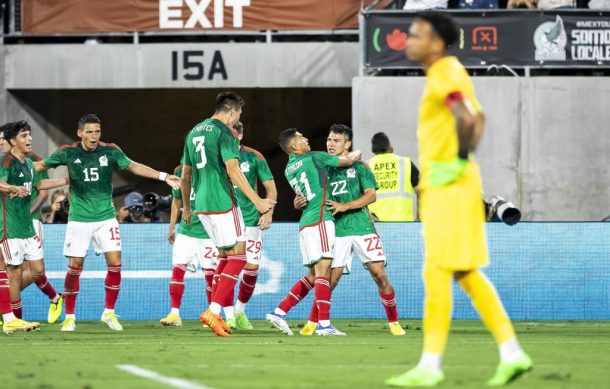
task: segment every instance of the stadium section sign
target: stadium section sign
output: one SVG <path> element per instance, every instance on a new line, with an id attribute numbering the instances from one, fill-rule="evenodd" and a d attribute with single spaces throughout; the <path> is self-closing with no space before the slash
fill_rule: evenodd
<path id="1" fill-rule="evenodd" d="M 21 1 L 22 32 L 32 34 L 65 33 L 153 31 L 176 30 L 236 29 L 251 30 L 288 30 L 354 28 L 358 26 L 357 16 L 362 4 L 367 5 L 373 0 L 301 0 L 297 1 L 283 0 L 159 0 L 113 1 L 71 0 L 58 1 L 37 0 Z"/>
<path id="2" fill-rule="evenodd" d="M 530 66 L 565 67 L 578 66 L 610 66 L 610 12 L 568 11 L 544 12 L 511 10 L 513 11 L 453 12 L 460 28 L 460 41 L 451 51 L 468 67 L 486 67 L 493 64 L 515 67 Z M 408 29 L 414 17 L 413 13 L 373 11 L 365 14 L 363 26 L 366 39 L 363 43 L 365 52 L 365 68 L 411 68 L 420 66 L 407 61 L 404 52 L 408 38 Z"/>
<path id="3" fill-rule="evenodd" d="M 158 44 L 136 45 L 107 44 L 91 45 L 22 45 L 0 46 L 4 53 L 5 83 L 7 89 L 163 88 L 277 87 L 350 87 L 352 78 L 358 73 L 358 44 L 354 42 L 340 43 L 327 42 L 317 43 L 299 43 L 265 44 L 247 43 L 199 44 Z"/>

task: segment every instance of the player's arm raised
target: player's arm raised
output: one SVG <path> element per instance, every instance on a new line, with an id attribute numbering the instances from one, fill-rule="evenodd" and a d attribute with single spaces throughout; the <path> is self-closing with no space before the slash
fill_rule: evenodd
<path id="1" fill-rule="evenodd" d="M 243 174 L 239 167 L 239 162 L 237 158 L 232 158 L 225 161 L 226 170 L 229 177 L 233 183 L 241 192 L 245 194 L 248 199 L 252 202 L 260 213 L 264 214 L 272 210 L 276 203 L 276 201 L 269 198 L 261 199 L 258 195 L 252 188 Z"/>
<path id="2" fill-rule="evenodd" d="M 361 197 L 355 200 L 346 203 L 342 203 L 331 200 L 326 201 L 329 210 L 333 211 L 333 215 L 336 215 L 337 213 L 344 212 L 354 209 L 358 209 L 363 208 L 376 201 L 376 192 L 374 188 L 367 188 Z"/>
<path id="3" fill-rule="evenodd" d="M 359 149 L 349 153 L 347 157 L 340 156 L 339 158 L 339 162 L 338 166 L 341 167 L 345 167 L 353 165 L 353 164 L 361 159 L 362 153 Z"/>
<path id="4" fill-rule="evenodd" d="M 60 187 L 67 185 L 69 185 L 70 181 L 69 178 L 65 177 L 66 178 L 46 179 L 40 180 L 36 186 L 37 190 L 45 190 L 52 189 Z"/>
<path id="5" fill-rule="evenodd" d="M 167 173 L 158 171 L 140 163 L 132 161 L 128 166 L 127 170 L 136 175 L 148 178 L 155 179 L 166 182 L 168 185 L 174 189 L 180 188 L 180 178 L 174 175 L 171 175 Z"/>
<path id="6" fill-rule="evenodd" d="M 265 187 L 266 199 L 270 199 L 276 202 L 277 200 L 277 190 L 274 179 L 270 179 L 272 180 L 267 180 L 261 183 Z M 264 230 L 269 228 L 272 222 L 272 219 L 274 208 L 271 208 L 269 212 L 262 214 L 259 220 L 258 225 Z"/>

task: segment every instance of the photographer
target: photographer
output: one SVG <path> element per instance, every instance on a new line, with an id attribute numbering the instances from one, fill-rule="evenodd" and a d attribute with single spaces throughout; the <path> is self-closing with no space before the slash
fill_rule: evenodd
<path id="1" fill-rule="evenodd" d="M 151 219 L 145 214 L 143 198 L 142 194 L 134 191 L 129 193 L 125 198 L 124 202 L 124 206 L 120 208 L 117 214 L 117 218 L 119 223 L 150 223 Z"/>
<path id="2" fill-rule="evenodd" d="M 68 219 L 69 207 L 69 200 L 66 191 L 59 189 L 52 193 L 51 199 L 51 209 L 49 214 L 45 217 L 45 222 L 49 224 L 66 224 Z"/>

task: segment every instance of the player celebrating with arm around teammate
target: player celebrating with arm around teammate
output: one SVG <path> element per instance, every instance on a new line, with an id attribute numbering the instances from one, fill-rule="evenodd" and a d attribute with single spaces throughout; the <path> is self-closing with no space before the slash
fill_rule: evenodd
<path id="1" fill-rule="evenodd" d="M 331 266 L 331 290 L 336 287 L 344 271 L 350 272 L 353 252 L 357 254 L 379 288 L 379 296 L 386 311 L 391 334 L 399 336 L 406 334 L 399 324 L 394 289 L 385 271 L 386 259 L 385 252 L 366 207 L 375 201 L 377 185 L 373 174 L 365 163 L 359 161 L 349 167 L 328 168 L 329 189 L 331 198 L 327 203 L 335 218 L 335 229 L 336 235 L 334 256 Z M 353 133 L 350 127 L 340 124 L 334 124 L 330 129 L 327 140 L 328 154 L 347 157 L 352 143 Z M 314 302 L 308 323 L 301 329 L 300 334 L 308 336 L 314 334 L 318 321 L 318 305 Z M 301 200 L 306 201 L 304 197 L 300 196 Z"/>
<path id="2" fill-rule="evenodd" d="M 239 276 L 246 263 L 245 246 L 245 231 L 243 218 L 236 201 L 233 189 L 233 184 L 252 202 L 260 213 L 265 214 L 275 206 L 276 201 L 272 199 L 261 199 L 252 188 L 239 168 L 239 151 L 238 142 L 230 129 L 239 121 L 245 101 L 234 92 L 222 92 L 216 98 L 215 114 L 197 125 L 187 134 L 182 161 L 183 167 L 182 194 L 191 193 L 192 188 L 195 194 L 194 205 L 189 196 L 183 196 L 183 220 L 189 224 L 193 211 L 197 214 L 207 232 L 220 252 L 216 274 L 220 276 L 212 293 L 212 302 L 207 310 L 201 314 L 200 321 L 211 328 L 219 336 L 229 336 L 231 329 L 220 317 L 221 307 L 234 305 L 231 299 Z"/>
<path id="3" fill-rule="evenodd" d="M 299 280 L 291 289 L 289 293 L 275 310 L 266 315 L 266 319 L 280 331 L 289 335 L 293 334 L 285 320 L 285 315 L 308 294 L 309 290 L 314 289 L 319 319 L 315 332 L 319 335 L 346 335 L 333 327 L 330 322 L 331 289 L 330 284 L 330 270 L 335 244 L 335 227 L 332 214 L 326 207 L 327 195 L 327 168 L 351 166 L 360 158 L 360 152 L 351 153 L 348 157 L 334 156 L 324 152 L 312 152 L 307 139 L 293 127 L 283 131 L 279 138 L 279 146 L 290 156 L 284 174 L 295 192 L 306 198 L 307 204 L 303 210 L 299 225 L 300 230 L 299 235 L 300 247 L 303 258 L 303 265 L 309 268 L 308 275 Z"/>
<path id="4" fill-rule="evenodd" d="M 10 152 L 0 158 L 0 180 L 12 185 L 23 187 L 27 189 L 27 195 L 22 197 L 8 197 L 3 193 L 0 228 L 2 232 L 2 249 L 8 272 L 13 312 L 17 318 L 21 319 L 21 301 L 20 292 L 22 288 L 22 262 L 28 261 L 31 272 L 39 277 L 44 273 L 44 266 L 42 242 L 35 229 L 30 216 L 31 192 L 34 184 L 38 190 L 56 188 L 67 184 L 68 180 L 64 178 L 52 180 L 48 179 L 35 181 L 34 169 L 31 161 L 26 155 L 31 149 L 32 138 L 29 126 L 23 126 L 20 121 L 4 128 L 3 133 L 5 139 L 11 146 Z"/>
<path id="5" fill-rule="evenodd" d="M 407 53 L 410 60 L 421 63 L 426 73 L 426 86 L 420 103 L 417 133 L 422 171 L 422 179 L 419 186 L 421 203 L 420 212 L 423 229 L 425 252 L 423 275 L 425 291 L 423 329 L 424 341 L 422 356 L 417 366 L 403 374 L 386 380 L 386 385 L 412 387 L 437 385 L 444 380 L 441 364 L 446 345 L 451 320 L 452 280 L 456 280 L 468 295 L 486 327 L 493 335 L 499 348 L 500 363 L 494 377 L 487 384 L 491 386 L 505 385 L 532 367 L 532 361 L 521 349 L 510 320 L 493 286 L 480 269 L 488 263 L 488 259 L 484 227 L 485 215 L 481 196 L 482 186 L 479 168 L 472 156 L 483 131 L 484 117 L 472 83 L 465 69 L 456 57 L 448 56 L 447 51 L 458 39 L 460 32 L 448 13 L 429 11 L 418 14 L 410 28 Z"/>
<path id="6" fill-rule="evenodd" d="M 29 260 L 22 263 L 21 291 L 34 282 L 39 290 L 49 298 L 50 302 L 47 321 L 52 324 L 58 320 L 61 314 L 63 303 L 63 296 L 58 294 L 46 276 L 43 262 L 32 262 L 35 268 L 32 268 Z M 34 171 L 34 178 L 32 183 L 30 213 L 32 214 L 32 222 L 37 235 L 42 245 L 44 245 L 44 240 L 42 224 L 39 218 L 39 214 L 38 210 L 47 197 L 47 189 L 38 190 L 38 181 L 49 178 L 47 172 L 38 172 Z M 16 122 L 12 122 L 0 127 L 0 147 L 3 154 L 9 154 L 11 151 L 11 144 L 4 139 L 4 129 L 14 126 L 31 132 L 31 128 L 27 121 L 20 121 Z M 34 162 L 43 159 L 32 151 L 26 154 L 27 158 Z M 21 317 L 22 304 L 20 300 L 14 304 L 18 316 Z"/>
<path id="7" fill-rule="evenodd" d="M 118 146 L 101 142 L 101 121 L 95 114 L 89 114 L 79 118 L 77 134 L 81 141 L 61 147 L 43 160 L 34 164 L 37 172 L 63 165 L 67 166 L 70 180 L 70 208 L 64 246 L 64 255 L 69 258 L 68 270 L 64 285 L 64 293 L 66 317 L 62 325 L 61 331 L 74 331 L 76 324 L 75 310 L 76 298 L 80 288 L 79 280 L 91 241 L 97 250 L 104 253 L 108 268 L 105 284 L 106 295 L 105 306 L 101 319 L 111 330 L 122 331 L 122 327 L 117 318 L 114 309 L 118 297 L 121 280 L 121 243 L 120 232 L 112 197 L 113 192 L 112 179 L 114 168 L 124 169 L 142 177 L 158 179 L 175 188 L 179 186 L 180 178 L 158 171 L 129 159 Z"/>

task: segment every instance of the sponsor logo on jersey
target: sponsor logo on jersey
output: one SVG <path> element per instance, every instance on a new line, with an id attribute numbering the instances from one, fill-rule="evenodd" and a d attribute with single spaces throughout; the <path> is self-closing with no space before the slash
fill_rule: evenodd
<path id="1" fill-rule="evenodd" d="M 104 155 L 99 158 L 100 167 L 101 166 L 108 166 L 108 159 L 106 155 Z"/>
<path id="2" fill-rule="evenodd" d="M 356 176 L 356 170 L 353 168 L 349 168 L 346 173 L 347 177 L 350 178 L 355 178 Z"/>
<path id="3" fill-rule="evenodd" d="M 20 178 L 24 177 L 24 176 L 23 172 L 20 172 L 19 176 Z"/>
<path id="4" fill-rule="evenodd" d="M 74 159 L 74 164 L 81 164 L 81 161 L 78 157 L 75 161 Z"/>
<path id="5" fill-rule="evenodd" d="M 240 163 L 240 170 L 244 173 L 248 172 L 250 171 L 250 167 L 248 162 L 247 161 Z"/>

